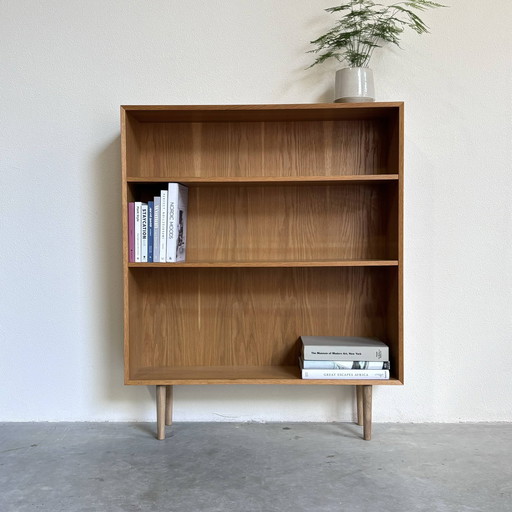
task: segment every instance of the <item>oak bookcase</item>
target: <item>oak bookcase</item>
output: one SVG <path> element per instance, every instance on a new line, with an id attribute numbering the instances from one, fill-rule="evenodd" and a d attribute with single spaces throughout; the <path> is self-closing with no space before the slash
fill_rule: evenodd
<path id="1" fill-rule="evenodd" d="M 165 438 L 165 424 L 171 424 L 172 386 L 192 384 L 247 384 L 356 385 L 359 423 L 364 425 L 364 439 L 371 438 L 371 386 L 403 384 L 402 283 L 403 151 L 403 103 L 198 106 L 121 106 L 125 384 L 157 386 L 157 438 Z M 189 187 L 186 263 L 129 263 L 127 202 L 151 200 L 169 182 L 179 182 Z M 300 335 L 377 336 L 390 346 L 391 380 L 301 380 L 298 362 Z"/>

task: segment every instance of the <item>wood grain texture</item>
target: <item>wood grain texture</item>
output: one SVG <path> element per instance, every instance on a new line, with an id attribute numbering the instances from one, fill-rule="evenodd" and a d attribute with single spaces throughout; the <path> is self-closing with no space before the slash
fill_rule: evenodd
<path id="1" fill-rule="evenodd" d="M 403 293 L 404 287 L 404 104 L 399 105 L 398 124 L 398 133 L 396 140 L 392 140 L 392 145 L 398 145 L 398 170 L 399 174 L 398 191 L 398 237 L 398 258 L 399 262 L 398 277 L 396 285 L 396 289 L 392 289 L 390 293 L 392 297 L 397 297 L 397 304 L 395 316 L 397 329 L 394 338 L 397 340 L 395 349 L 396 357 L 395 363 L 398 369 L 397 376 L 403 384 L 405 378 L 404 367 L 404 335 L 403 331 L 404 317 L 403 319 L 404 303 Z"/>
<path id="2" fill-rule="evenodd" d="M 190 264 L 208 262 L 244 262 L 259 261 L 263 262 L 369 260 L 397 260 L 398 245 L 396 225 L 396 216 L 398 196 L 398 182 L 391 181 L 378 183 L 315 185 L 251 185 L 225 186 L 218 184 L 207 187 L 189 186 L 189 196 L 186 263 Z M 138 200 L 147 201 L 160 192 L 162 184 L 138 184 L 130 183 L 130 187 L 137 187 Z"/>
<path id="3" fill-rule="evenodd" d="M 386 250 L 389 246 L 387 228 L 389 222 L 387 217 L 390 185 L 329 186 L 321 185 L 308 187 L 278 186 L 226 187 L 190 188 L 189 193 L 189 220 L 187 238 L 187 258 L 188 262 L 201 261 L 258 261 L 370 259 L 396 259 L 396 248 L 392 255 Z"/>
<path id="4" fill-rule="evenodd" d="M 398 170 L 388 168 L 388 121 L 378 120 L 324 121 L 185 123 L 139 123 L 137 136 L 140 140 L 140 165 L 131 176 L 148 178 L 169 176 L 182 177 L 307 176 L 312 174 L 326 176 L 380 174 L 395 174 Z"/>
<path id="5" fill-rule="evenodd" d="M 356 422 L 359 426 L 363 426 L 363 418 L 364 414 L 363 401 L 363 389 L 361 385 L 357 385 L 356 387 L 355 385 L 356 395 L 356 403 L 357 417 Z"/>
<path id="6" fill-rule="evenodd" d="M 123 230 L 125 349 L 125 382 L 129 384 L 277 384 L 394 385 L 403 383 L 403 103 L 375 103 L 352 105 L 152 106 L 127 106 L 122 108 Z M 182 181 L 190 187 L 187 263 L 181 264 L 134 264 L 127 261 L 127 202 L 148 199 L 168 181 Z M 391 346 L 391 381 L 301 381 L 297 361 L 299 335 L 377 335 Z"/>
<path id="7" fill-rule="evenodd" d="M 401 384 L 397 379 L 383 380 L 317 380 L 301 379 L 299 366 L 296 364 L 292 366 L 227 366 L 167 367 L 140 368 L 127 384 L 140 385 L 152 385 L 156 383 L 164 385 L 241 385 L 264 384 L 303 385 L 331 385 L 342 386 L 346 385 L 361 386 L 366 384 L 397 385 Z"/>
<path id="8" fill-rule="evenodd" d="M 279 267 L 283 268 L 300 267 L 347 267 L 386 266 L 398 266 L 398 260 L 371 260 L 367 259 L 353 260 L 305 260 L 299 261 L 293 260 L 287 261 L 283 260 L 265 261 L 211 261 L 191 262 L 165 263 L 128 263 L 129 268 L 254 268 L 262 267 L 267 268 Z"/>
<path id="9" fill-rule="evenodd" d="M 371 440 L 372 432 L 372 385 L 363 385 L 363 423 L 363 434 L 364 440 Z"/>
<path id="10" fill-rule="evenodd" d="M 141 122 L 181 122 L 185 123 L 200 122 L 239 122 L 248 121 L 252 122 L 265 121 L 297 121 L 318 120 L 327 121 L 336 120 L 387 119 L 396 117 L 396 112 L 403 106 L 402 102 L 376 102 L 372 103 L 348 104 L 319 103 L 311 104 L 291 104 L 283 105 L 277 104 L 243 105 L 125 105 L 121 107 L 130 117 Z"/>
<path id="11" fill-rule="evenodd" d="M 152 185 L 156 183 L 179 182 L 184 185 L 197 186 L 222 185 L 222 186 L 237 185 L 266 184 L 266 185 L 285 184 L 299 185 L 332 184 L 337 184 L 349 182 L 353 184 L 371 182 L 392 181 L 396 181 L 400 178 L 398 174 L 378 174 L 356 175 L 323 176 L 309 175 L 303 176 L 229 176 L 225 177 L 213 176 L 208 177 L 186 176 L 146 177 L 127 177 L 129 183 Z"/>
<path id="12" fill-rule="evenodd" d="M 377 336 L 387 340 L 387 288 L 388 274 L 397 272 L 396 267 L 349 267 L 345 268 L 238 268 L 190 269 L 186 268 L 130 269 L 132 281 L 130 322 L 133 327 L 131 343 L 132 376 L 141 368 L 162 367 L 227 366 L 279 366 L 298 365 L 299 345 L 298 338 L 302 335 L 346 335 Z"/>
<path id="13" fill-rule="evenodd" d="M 133 163 L 135 159 L 138 163 L 137 147 L 128 117 L 125 111 L 121 108 L 121 153 L 122 175 L 122 196 L 121 200 L 122 210 L 122 239 L 123 261 L 123 276 L 124 330 L 124 377 L 125 383 L 129 378 L 130 373 L 129 368 L 130 364 L 129 343 L 129 296 L 128 292 L 129 288 L 128 279 L 129 279 L 128 270 L 128 202 L 132 200 L 128 190 L 127 176 L 134 172 Z"/>
<path id="14" fill-rule="evenodd" d="M 166 386 L 160 385 L 156 385 L 156 398 L 157 420 L 157 439 L 161 440 L 165 439 L 165 422 L 166 394 Z"/>
<path id="15" fill-rule="evenodd" d="M 172 425 L 173 409 L 173 387 L 172 385 L 168 385 L 164 387 L 166 388 L 166 393 L 165 416 L 165 425 L 169 426 Z"/>

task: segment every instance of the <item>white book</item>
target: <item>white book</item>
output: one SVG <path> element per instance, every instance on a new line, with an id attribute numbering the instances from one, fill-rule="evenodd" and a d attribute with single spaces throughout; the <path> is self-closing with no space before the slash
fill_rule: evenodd
<path id="1" fill-rule="evenodd" d="M 302 336 L 303 351 L 302 355 L 304 360 L 332 360 L 355 361 L 389 361 L 389 348 L 381 341 L 375 338 L 346 336 Z"/>
<path id="2" fill-rule="evenodd" d="M 357 369 L 386 370 L 390 369 L 390 361 L 358 361 L 312 360 L 304 360 L 299 358 L 301 368 L 304 369 Z"/>
<path id="3" fill-rule="evenodd" d="M 135 241 L 135 262 L 141 262 L 142 253 L 141 250 L 142 246 L 141 245 L 141 234 L 142 228 L 141 224 L 142 206 L 142 202 L 135 202 L 135 221 L 134 225 Z"/>
<path id="4" fill-rule="evenodd" d="M 167 247 L 166 262 L 177 262 L 185 260 L 186 238 L 186 226 L 188 199 L 188 187 L 177 183 L 168 183 L 168 204 L 167 227 Z"/>
<path id="5" fill-rule="evenodd" d="M 166 262 L 167 233 L 168 197 L 168 190 L 161 190 L 160 201 L 160 216 L 159 239 L 160 243 L 159 254 L 159 262 Z"/>
<path id="6" fill-rule="evenodd" d="M 344 379 L 349 380 L 365 379 L 378 380 L 385 380 L 389 379 L 390 374 L 389 370 L 353 370 L 335 369 L 331 370 L 327 369 L 302 369 L 302 379 L 319 379 L 324 380 L 331 379 L 340 380 Z"/>
<path id="7" fill-rule="evenodd" d="M 154 232 L 153 241 L 153 262 L 160 262 L 159 256 L 160 252 L 160 230 L 159 232 L 160 224 L 160 196 L 154 196 L 154 216 L 153 223 L 154 229 L 153 234 Z"/>
<path id="8" fill-rule="evenodd" d="M 148 262 L 148 206 L 146 203 L 142 203 L 141 208 L 141 262 Z"/>

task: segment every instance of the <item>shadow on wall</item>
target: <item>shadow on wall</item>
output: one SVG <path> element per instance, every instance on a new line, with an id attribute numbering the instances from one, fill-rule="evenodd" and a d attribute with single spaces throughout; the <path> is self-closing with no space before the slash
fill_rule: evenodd
<path id="1" fill-rule="evenodd" d="M 297 94 L 304 95 L 304 91 L 312 91 L 311 95 L 307 94 L 299 103 L 334 103 L 334 83 L 335 71 L 327 66 L 318 66 L 312 69 L 297 68 L 292 71 L 292 75 L 296 78 L 291 78 L 288 84 L 283 89 L 283 95 L 289 96 L 290 90 L 296 96 Z"/>
<path id="2" fill-rule="evenodd" d="M 292 61 L 301 63 L 288 70 L 288 77 L 278 93 L 278 97 L 298 97 L 297 103 L 332 103 L 334 99 L 334 85 L 335 71 L 345 66 L 340 63 L 332 62 L 309 68 L 315 59 L 315 54 L 309 52 L 315 47 L 309 42 L 325 32 L 327 27 L 326 23 L 331 23 L 331 17 L 320 9 L 318 13 L 305 21 L 300 28 L 300 33 L 304 35 L 302 41 L 296 45 Z"/>
<path id="3" fill-rule="evenodd" d="M 126 399 L 126 395 L 123 391 L 123 292 L 122 259 L 121 192 L 121 162 L 120 135 L 107 143 L 97 155 L 92 165 L 91 171 L 94 177 L 93 189 L 94 193 L 93 218 L 95 222 L 94 231 L 98 249 L 96 278 L 97 302 L 95 306 L 97 326 L 96 347 L 94 352 L 97 363 L 91 370 L 96 375 L 98 399 L 96 404 Z"/>

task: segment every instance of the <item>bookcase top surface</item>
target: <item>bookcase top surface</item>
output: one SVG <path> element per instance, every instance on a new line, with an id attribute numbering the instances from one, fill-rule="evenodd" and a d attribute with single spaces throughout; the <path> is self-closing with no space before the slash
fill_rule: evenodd
<path id="1" fill-rule="evenodd" d="M 403 109 L 403 102 L 372 102 L 370 103 L 353 103 L 349 104 L 333 103 L 274 104 L 236 105 L 122 105 L 120 110 L 131 118 L 141 122 L 193 122 L 248 121 L 324 120 L 337 119 L 365 119 L 386 118 L 394 115 Z"/>

